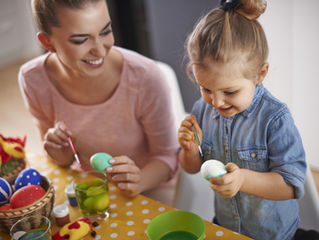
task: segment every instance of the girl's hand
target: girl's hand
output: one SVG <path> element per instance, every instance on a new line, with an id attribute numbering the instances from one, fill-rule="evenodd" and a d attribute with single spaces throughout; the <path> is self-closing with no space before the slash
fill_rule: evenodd
<path id="1" fill-rule="evenodd" d="M 227 174 L 221 177 L 212 178 L 210 181 L 210 187 L 219 194 L 224 197 L 229 198 L 230 198 L 236 195 L 240 190 L 244 180 L 244 178 L 243 174 L 241 170 L 236 164 L 232 163 L 228 163 L 226 166 Z"/>
<path id="2" fill-rule="evenodd" d="M 193 128 L 193 123 L 200 142 L 202 141 L 202 131 L 199 126 L 195 118 L 195 116 L 187 116 L 182 122 L 180 127 L 178 131 L 178 141 L 182 149 L 183 149 L 187 152 L 193 152 L 198 151 L 198 148 L 195 134 Z"/>
<path id="3" fill-rule="evenodd" d="M 112 167 L 108 167 L 106 170 L 108 176 L 108 180 L 112 183 L 118 186 L 118 188 L 122 191 L 124 195 L 131 197 L 135 196 L 140 193 L 141 193 L 142 189 L 141 184 L 141 170 L 136 166 L 135 162 L 128 157 L 126 156 L 120 156 L 118 157 L 114 157 L 114 158 L 110 160 L 110 162 L 113 166 Z"/>

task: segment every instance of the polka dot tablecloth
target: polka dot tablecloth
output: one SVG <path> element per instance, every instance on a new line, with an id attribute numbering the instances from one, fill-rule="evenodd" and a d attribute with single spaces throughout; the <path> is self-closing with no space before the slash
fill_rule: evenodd
<path id="1" fill-rule="evenodd" d="M 109 186 L 110 208 L 110 217 L 106 220 L 98 220 L 99 226 L 95 228 L 96 234 L 95 238 L 94 238 L 88 234 L 84 239 L 97 239 L 132 240 L 147 240 L 146 228 L 152 219 L 158 215 L 164 212 L 175 210 L 174 208 L 141 195 L 133 198 L 129 198 L 122 195 L 118 189 L 114 185 L 110 184 Z M 55 199 L 55 205 L 63 203 L 67 204 L 70 210 L 70 218 L 72 222 L 81 217 L 79 207 L 74 207 L 70 206 L 64 191 L 66 184 L 71 184 L 76 175 L 78 178 L 80 173 L 70 170 L 58 167 L 50 161 L 40 155 L 35 155 L 29 152 L 27 156 L 28 161 L 28 165 L 38 170 L 43 175 L 47 176 L 53 183 L 56 192 Z M 209 240 L 214 239 L 230 239 L 234 240 L 239 239 L 251 239 L 244 236 L 206 221 L 205 222 L 206 226 L 205 239 Z M 53 217 L 51 217 L 52 223 L 51 231 L 53 235 L 61 229 L 55 225 L 55 221 Z M 0 240 L 8 240 L 10 239 L 9 235 L 3 232 L 0 232 Z"/>

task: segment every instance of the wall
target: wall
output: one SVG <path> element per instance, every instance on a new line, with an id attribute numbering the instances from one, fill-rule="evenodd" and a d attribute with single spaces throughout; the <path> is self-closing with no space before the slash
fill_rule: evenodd
<path id="1" fill-rule="evenodd" d="M 308 0 L 307 2 L 294 0 L 267 0 L 268 4 L 266 12 L 260 19 L 266 33 L 268 39 L 270 51 L 269 61 L 270 65 L 270 71 L 264 85 L 277 97 L 288 104 L 292 113 L 303 140 L 308 162 L 312 168 L 319 169 L 318 146 L 316 137 L 319 133 L 319 128 L 317 122 L 317 118 L 319 114 L 318 108 L 317 91 L 319 84 L 316 78 L 319 74 L 318 62 L 319 50 L 318 42 L 319 32 L 317 25 L 319 21 L 319 15 L 316 13 L 319 8 L 319 2 L 315 0 Z"/>
<path id="2" fill-rule="evenodd" d="M 36 34 L 35 36 L 36 31 L 34 26 L 32 23 L 31 10 L 30 5 L 30 1 L 12 0 L 1 0 L 0 17 L 0 68 L 2 68 L 16 62 L 27 58 L 32 57 L 40 53 L 41 49 L 37 43 Z"/>

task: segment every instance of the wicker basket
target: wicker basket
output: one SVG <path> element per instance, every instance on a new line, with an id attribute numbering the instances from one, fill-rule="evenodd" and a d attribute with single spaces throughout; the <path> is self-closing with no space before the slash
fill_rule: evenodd
<path id="1" fill-rule="evenodd" d="M 42 176 L 41 186 L 46 190 L 46 194 L 41 198 L 35 202 L 27 206 L 20 208 L 4 211 L 0 211 L 0 225 L 5 231 L 9 232 L 12 225 L 17 221 L 22 218 L 22 217 L 31 215 L 34 216 L 41 216 L 41 215 L 45 216 L 49 218 L 54 204 L 54 189 L 53 185 L 46 177 Z"/>
<path id="2" fill-rule="evenodd" d="M 25 159 L 19 159 L 22 161 L 21 165 L 7 175 L 1 176 L 3 178 L 9 182 L 10 184 L 14 184 L 15 180 L 20 172 L 24 169 L 25 169 L 26 165 L 26 163 Z"/>

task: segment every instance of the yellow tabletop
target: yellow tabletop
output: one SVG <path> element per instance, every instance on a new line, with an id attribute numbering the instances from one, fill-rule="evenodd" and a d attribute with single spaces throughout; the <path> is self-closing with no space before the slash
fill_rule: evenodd
<path id="1" fill-rule="evenodd" d="M 98 235 L 94 238 L 89 234 L 83 239 L 105 239 L 126 240 L 139 240 L 148 239 L 146 232 L 147 226 L 152 219 L 158 215 L 164 212 L 175 210 L 175 208 L 141 195 L 132 198 L 124 197 L 114 185 L 110 184 L 109 186 L 110 206 L 110 217 L 104 221 L 99 221 L 99 226 L 94 229 Z M 53 183 L 55 190 L 55 205 L 64 203 L 69 205 L 71 223 L 81 217 L 79 207 L 72 207 L 68 203 L 67 197 L 64 192 L 66 184 L 70 184 L 74 178 L 74 177 L 80 173 L 74 171 L 58 167 L 53 163 L 42 156 L 28 153 L 27 157 L 29 166 L 38 170 L 43 175 L 48 177 Z M 206 226 L 205 239 L 233 239 L 231 240 L 250 239 L 249 238 L 227 229 L 211 223 L 207 221 L 205 221 Z M 54 217 L 51 217 L 52 223 L 52 227 L 51 229 L 52 235 L 59 231 L 60 228 L 55 225 Z M 9 240 L 10 238 L 8 234 L 0 231 L 0 240 Z"/>

